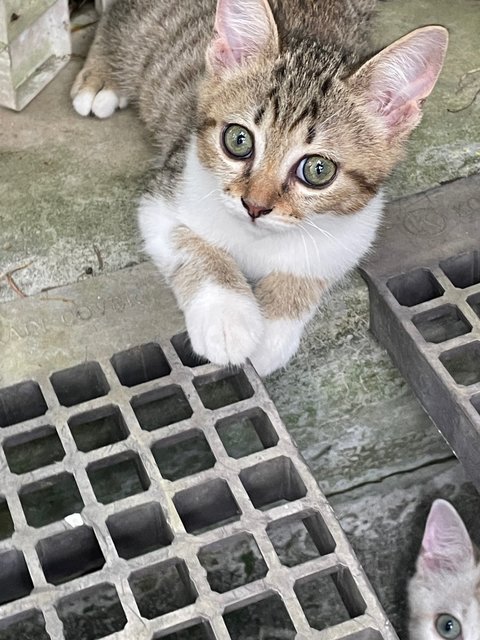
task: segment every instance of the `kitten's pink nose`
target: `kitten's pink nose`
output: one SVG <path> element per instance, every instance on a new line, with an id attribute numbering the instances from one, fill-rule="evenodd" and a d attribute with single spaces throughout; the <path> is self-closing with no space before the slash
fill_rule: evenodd
<path id="1" fill-rule="evenodd" d="M 273 210 L 270 208 L 266 208 L 262 205 L 258 205 L 251 202 L 241 197 L 242 204 L 247 211 L 252 220 L 256 220 L 258 218 L 263 215 L 267 215 Z"/>

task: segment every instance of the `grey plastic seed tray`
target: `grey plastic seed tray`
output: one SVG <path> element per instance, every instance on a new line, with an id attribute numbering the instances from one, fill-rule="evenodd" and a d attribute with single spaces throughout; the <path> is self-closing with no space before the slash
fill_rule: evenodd
<path id="1" fill-rule="evenodd" d="M 397 639 L 330 507 L 289 436 L 254 369 L 220 370 L 193 357 L 184 333 L 169 337 L 181 322 L 169 293 L 161 289 L 149 266 L 142 267 L 68 287 L 3 307 L 0 340 L 4 356 L 0 397 L 0 639 L 45 640 L 147 639 L 194 640 L 199 639 L 270 640 L 319 638 L 325 640 L 393 640 Z M 171 309 L 160 327 L 153 309 Z M 158 333 L 147 340 L 153 326 Z"/>
<path id="2" fill-rule="evenodd" d="M 480 175 L 453 182 L 425 193 L 396 201 L 387 207 L 386 224 L 375 255 L 363 270 L 370 291 L 370 322 L 373 333 L 387 350 L 432 419 L 462 463 L 474 483 L 480 490 Z"/>

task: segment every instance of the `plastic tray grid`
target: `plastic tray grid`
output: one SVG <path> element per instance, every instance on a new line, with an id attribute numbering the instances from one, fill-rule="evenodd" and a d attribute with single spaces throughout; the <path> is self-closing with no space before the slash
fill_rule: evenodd
<path id="1" fill-rule="evenodd" d="M 279 607 L 284 627 L 263 638 L 378 640 L 397 639 L 328 503 L 291 440 L 254 369 L 224 370 L 193 360 L 183 333 L 164 343 L 155 341 L 103 358 L 0 389 L 0 629 L 14 634 L 17 624 L 30 623 L 37 640 L 77 638 L 85 616 L 97 618 L 98 625 L 88 639 L 196 638 L 229 639 L 229 615 L 243 608 L 247 615 L 257 606 Z M 205 557 L 224 557 L 232 546 L 246 544 L 259 560 L 255 573 L 247 584 L 220 584 Z M 347 615 L 318 626 L 307 607 L 301 608 L 304 589 L 326 579 L 341 598 Z M 298 565 L 277 554 L 276 531 L 286 523 L 305 526 L 318 553 Z M 22 456 L 22 446 L 35 447 L 36 456 Z M 237 430 L 251 430 L 250 438 L 236 437 Z M 183 465 L 174 465 L 175 458 L 184 450 Z M 115 628 L 101 626 L 108 617 Z M 471 312 L 461 309 L 473 321 Z"/>

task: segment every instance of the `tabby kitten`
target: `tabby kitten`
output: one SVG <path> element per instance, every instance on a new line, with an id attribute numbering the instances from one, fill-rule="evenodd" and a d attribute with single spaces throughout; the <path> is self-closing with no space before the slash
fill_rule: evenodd
<path id="1" fill-rule="evenodd" d="M 417 562 L 416 573 L 409 584 L 410 640 L 478 640 L 480 636 L 480 567 L 475 550 L 462 520 L 451 504 L 443 500 L 436 500 L 433 504 L 427 521 L 421 549 Z"/>
<path id="2" fill-rule="evenodd" d="M 262 376 L 286 364 L 297 350 L 304 325 L 311 319 L 325 291 L 354 267 L 370 248 L 382 213 L 381 185 L 402 156 L 407 137 L 421 119 L 421 105 L 433 89 L 442 66 L 447 45 L 447 31 L 434 25 L 413 31 L 365 62 L 368 24 L 376 0 L 219 0 L 215 11 L 215 0 L 118 0 L 101 21 L 87 60 L 72 89 L 73 106 L 79 114 L 105 117 L 133 102 L 157 149 L 156 172 L 139 206 L 139 224 L 146 250 L 170 284 L 184 315 L 192 346 L 198 354 L 219 365 L 241 364 L 249 357 Z"/>

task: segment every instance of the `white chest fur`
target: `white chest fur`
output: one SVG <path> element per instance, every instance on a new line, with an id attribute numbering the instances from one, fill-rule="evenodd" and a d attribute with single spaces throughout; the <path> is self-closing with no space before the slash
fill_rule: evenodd
<path id="1" fill-rule="evenodd" d="M 371 246 L 381 215 L 383 198 L 379 194 L 362 210 L 354 215 L 342 216 L 331 214 L 318 215 L 290 229 L 273 228 L 266 219 L 253 223 L 240 205 L 227 200 L 216 177 L 199 163 L 194 142 L 188 150 L 187 164 L 181 190 L 174 202 L 166 202 L 161 196 L 142 199 L 139 209 L 139 224 L 145 243 L 145 249 L 163 271 L 167 272 L 175 266 L 175 256 L 168 239 L 171 230 L 180 224 L 186 226 L 209 242 L 228 251 L 248 278 L 258 279 L 274 271 L 285 272 L 300 276 L 310 276 L 320 278 L 331 284 L 344 276 L 347 271 L 354 267 Z"/>

